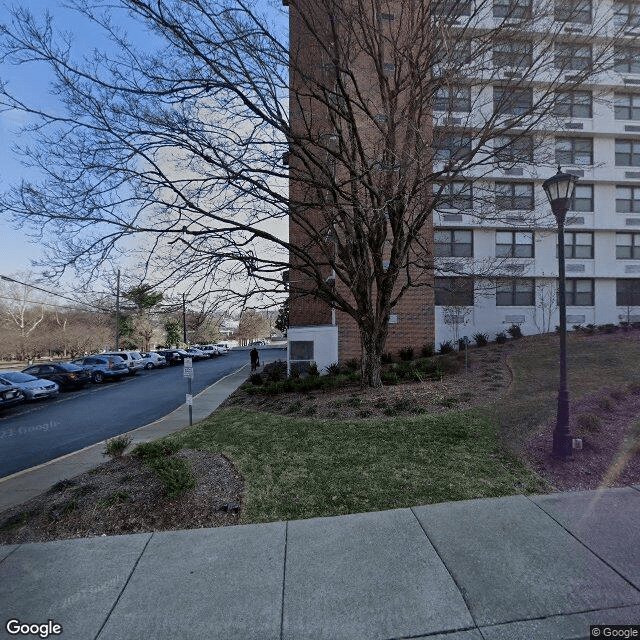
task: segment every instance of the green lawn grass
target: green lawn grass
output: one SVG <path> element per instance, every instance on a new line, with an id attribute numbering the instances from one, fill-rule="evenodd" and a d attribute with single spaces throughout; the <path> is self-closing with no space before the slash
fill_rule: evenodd
<path id="1" fill-rule="evenodd" d="M 242 522 L 251 523 L 337 515 L 449 501 L 548 491 L 550 487 L 501 449 L 494 421 L 480 411 L 452 411 L 444 415 L 343 421 L 282 416 L 242 409 L 218 410 L 205 420 L 168 437 L 184 447 L 226 453 L 245 477 L 246 484 L 245 509 Z"/>

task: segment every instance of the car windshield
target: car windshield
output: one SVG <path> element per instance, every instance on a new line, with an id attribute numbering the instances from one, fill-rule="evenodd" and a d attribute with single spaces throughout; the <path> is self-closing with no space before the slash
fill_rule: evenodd
<path id="1" fill-rule="evenodd" d="M 13 383 L 28 382 L 33 381 L 38 379 L 33 376 L 19 372 L 3 372 L 2 375 L 4 378 Z"/>

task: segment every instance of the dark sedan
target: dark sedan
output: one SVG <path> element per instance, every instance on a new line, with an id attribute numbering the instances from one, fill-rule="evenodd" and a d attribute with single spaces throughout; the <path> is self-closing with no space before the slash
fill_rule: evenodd
<path id="1" fill-rule="evenodd" d="M 166 361 L 169 365 L 178 365 L 184 363 L 184 355 L 178 350 L 171 349 L 169 350 L 159 350 L 155 352 L 164 357 Z"/>
<path id="2" fill-rule="evenodd" d="M 80 388 L 91 382 L 91 374 L 81 367 L 73 364 L 65 363 L 49 363 L 43 364 L 31 365 L 21 372 L 40 378 L 52 381 L 57 383 L 61 389 L 75 389 Z"/>
<path id="3" fill-rule="evenodd" d="M 8 407 L 21 402 L 25 402 L 25 396 L 16 385 L 7 383 L 0 381 L 0 408 Z"/>
<path id="4" fill-rule="evenodd" d="M 102 383 L 106 378 L 119 380 L 124 376 L 129 374 L 129 369 L 127 363 L 121 358 L 117 356 L 96 355 L 75 359 L 70 363 L 81 367 L 90 371 L 93 383 Z"/>

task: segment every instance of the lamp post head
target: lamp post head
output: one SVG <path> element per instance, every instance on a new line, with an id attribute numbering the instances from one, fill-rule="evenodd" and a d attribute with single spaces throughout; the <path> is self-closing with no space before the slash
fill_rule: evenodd
<path id="1" fill-rule="evenodd" d="M 548 198 L 554 214 L 558 217 L 560 215 L 563 220 L 567 210 L 574 190 L 577 177 L 571 174 L 562 172 L 560 165 L 556 174 L 543 182 L 543 188 Z"/>

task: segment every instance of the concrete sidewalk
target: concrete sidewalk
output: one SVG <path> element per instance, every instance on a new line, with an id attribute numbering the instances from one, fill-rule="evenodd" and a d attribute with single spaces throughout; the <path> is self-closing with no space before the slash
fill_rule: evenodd
<path id="1" fill-rule="evenodd" d="M 336 517 L 220 528 L 117 536 L 0 547 L 0 608 L 3 620 L 0 637 L 14 637 L 5 630 L 5 621 L 60 624 L 65 639 L 130 640 L 270 640 L 389 640 L 393 638 L 429 638 L 433 640 L 542 640 L 589 639 L 589 624 L 640 624 L 640 486 L 609 490 L 486 499 Z"/>
<path id="2" fill-rule="evenodd" d="M 19 504 L 46 491 L 58 481 L 69 478 L 94 468 L 108 460 L 103 454 L 105 443 L 100 442 L 76 452 L 71 453 L 43 464 L 0 479 L 0 512 Z M 245 381 L 250 372 L 250 365 L 246 364 L 194 396 L 192 410 L 194 423 L 206 418 L 234 391 Z M 171 413 L 152 423 L 128 432 L 133 439 L 133 445 L 167 435 L 189 425 L 188 406 L 183 404 Z"/>

